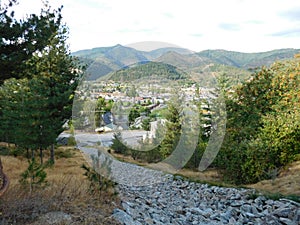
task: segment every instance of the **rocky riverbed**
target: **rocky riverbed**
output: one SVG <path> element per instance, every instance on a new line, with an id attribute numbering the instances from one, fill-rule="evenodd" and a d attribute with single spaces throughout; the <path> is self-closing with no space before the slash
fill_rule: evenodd
<path id="1" fill-rule="evenodd" d="M 118 191 L 122 200 L 122 208 L 116 208 L 112 216 L 124 225 L 165 225 L 169 224 L 180 225 L 221 225 L 225 224 L 240 225 L 300 225 L 300 203 L 295 202 L 287 199 L 273 200 L 267 199 L 262 196 L 254 197 L 254 190 L 248 189 L 227 188 L 207 185 L 188 181 L 179 176 L 175 176 L 158 171 L 127 163 L 116 160 L 110 156 L 92 147 L 87 148 L 82 146 L 80 149 L 88 156 L 92 156 L 92 165 L 101 172 L 108 172 L 108 176 L 119 184 Z"/>
<path id="2" fill-rule="evenodd" d="M 153 185 L 141 186 L 142 187 L 121 185 L 118 188 L 121 196 L 123 209 L 114 209 L 114 217 L 125 225 L 150 225 L 154 224 L 197 225 L 207 224 L 216 225 L 230 224 L 235 225 L 241 224 L 258 225 L 264 224 L 283 225 L 296 225 L 300 224 L 300 204 L 287 199 L 282 199 L 278 201 L 268 200 L 262 196 L 250 199 L 253 194 L 253 190 L 218 187 L 205 184 L 201 184 L 187 181 L 179 177 L 174 177 L 168 174 L 168 180 L 163 183 L 157 183 Z"/>

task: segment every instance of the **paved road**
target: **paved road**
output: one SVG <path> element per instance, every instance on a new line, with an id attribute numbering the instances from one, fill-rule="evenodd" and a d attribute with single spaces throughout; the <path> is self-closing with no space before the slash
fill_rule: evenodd
<path id="1" fill-rule="evenodd" d="M 115 133 L 104 133 L 100 134 L 92 133 L 86 133 L 76 132 L 75 135 L 75 139 L 76 137 L 77 144 L 83 143 L 89 145 L 99 145 L 103 146 L 108 147 L 112 144 L 113 134 Z M 145 135 L 146 131 L 135 130 L 129 131 L 121 131 L 122 137 L 123 142 L 124 140 L 124 144 L 131 146 L 134 146 L 138 144 L 138 141 L 142 140 L 143 135 Z"/>

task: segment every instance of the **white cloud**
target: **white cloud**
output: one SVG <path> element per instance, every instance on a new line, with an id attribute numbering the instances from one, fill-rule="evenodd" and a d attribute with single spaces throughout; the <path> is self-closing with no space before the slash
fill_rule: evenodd
<path id="1" fill-rule="evenodd" d="M 149 1 L 129 0 L 125 1 L 120 0 L 50 0 L 50 4 L 56 7 L 63 3 L 64 7 L 63 12 L 64 19 L 70 29 L 70 40 L 72 50 L 119 44 L 126 44 L 150 40 L 167 42 L 197 51 L 210 48 L 214 49 L 218 48 L 251 52 L 291 47 L 300 49 L 300 42 L 296 36 L 276 35 L 271 34 L 282 34 L 286 31 L 290 31 L 300 26 L 300 18 L 297 13 L 300 8 L 300 1 L 296 0 L 225 0 L 212 0 L 208 1 L 198 0 L 155 0 Z M 27 13 L 34 10 L 38 12 L 41 5 L 38 0 L 20 0 L 19 10 Z"/>

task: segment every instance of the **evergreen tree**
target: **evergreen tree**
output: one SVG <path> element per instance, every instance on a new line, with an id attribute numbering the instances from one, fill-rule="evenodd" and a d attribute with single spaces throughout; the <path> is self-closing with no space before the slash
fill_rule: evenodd
<path id="1" fill-rule="evenodd" d="M 135 108 L 137 107 L 134 107 L 130 110 L 128 118 L 129 124 L 130 125 L 131 125 L 136 121 L 134 120 L 140 116 L 140 115 L 139 111 Z"/>
<path id="2" fill-rule="evenodd" d="M 47 179 L 46 181 L 47 174 L 45 171 L 45 166 L 37 163 L 34 159 L 28 161 L 29 164 L 27 169 L 21 175 L 21 177 L 20 182 L 24 185 L 28 185 L 29 187 L 29 193 L 31 194 L 35 189 L 39 187 L 41 188 L 46 186 L 47 184 Z"/>
<path id="3" fill-rule="evenodd" d="M 181 131 L 181 121 L 180 116 L 182 109 L 181 102 L 182 104 L 182 97 L 180 97 L 178 93 L 168 102 L 168 113 L 166 117 L 167 120 L 166 125 L 166 131 L 164 139 L 163 139 L 161 144 L 159 147 L 159 151 L 163 159 L 164 159 L 170 155 L 176 147 L 180 137 Z"/>

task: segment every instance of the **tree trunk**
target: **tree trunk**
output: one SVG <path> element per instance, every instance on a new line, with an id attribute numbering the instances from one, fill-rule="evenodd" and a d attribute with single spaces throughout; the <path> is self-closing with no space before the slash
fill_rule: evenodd
<path id="1" fill-rule="evenodd" d="M 53 165 L 55 162 L 55 157 L 54 148 L 54 144 L 51 145 L 50 154 L 50 160 Z"/>
<path id="2" fill-rule="evenodd" d="M 1 178 L 0 187 L 0 197 L 5 193 L 8 188 L 9 184 L 9 180 L 8 178 L 3 171 L 3 168 L 1 158 L 0 159 L 0 180 Z"/>
<path id="3" fill-rule="evenodd" d="M 26 156 L 28 160 L 30 158 L 29 149 L 30 148 L 26 148 Z"/>
<path id="4" fill-rule="evenodd" d="M 34 151 L 32 148 L 31 152 L 31 156 L 32 160 L 35 158 Z"/>
<path id="5" fill-rule="evenodd" d="M 41 147 L 40 150 L 40 163 L 43 164 L 43 151 Z"/>

